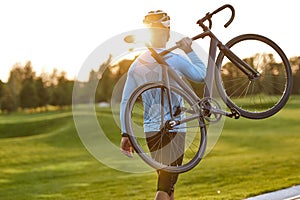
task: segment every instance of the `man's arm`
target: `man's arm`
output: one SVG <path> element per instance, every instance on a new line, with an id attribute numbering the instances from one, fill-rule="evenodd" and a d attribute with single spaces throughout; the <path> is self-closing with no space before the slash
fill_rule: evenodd
<path id="1" fill-rule="evenodd" d="M 165 61 L 168 63 L 168 64 L 177 70 L 181 73 L 187 78 L 195 82 L 199 82 L 199 83 L 204 81 L 206 74 L 206 66 L 193 50 L 191 46 L 193 41 L 189 38 L 184 38 L 178 42 L 176 43 L 181 46 L 178 47 L 183 50 L 187 55 L 190 60 L 189 62 L 186 58 L 185 58 L 179 55 L 176 56 Z"/>
<path id="2" fill-rule="evenodd" d="M 123 90 L 122 98 L 120 106 L 120 119 L 122 135 L 121 144 L 120 143 L 122 153 L 127 156 L 130 157 L 134 156 L 133 155 L 133 149 L 127 134 L 126 134 L 125 115 L 125 111 L 127 103 L 130 97 L 130 96 L 136 87 L 136 83 L 134 78 L 132 75 L 131 71 L 129 71 L 127 75 L 127 79 Z"/>

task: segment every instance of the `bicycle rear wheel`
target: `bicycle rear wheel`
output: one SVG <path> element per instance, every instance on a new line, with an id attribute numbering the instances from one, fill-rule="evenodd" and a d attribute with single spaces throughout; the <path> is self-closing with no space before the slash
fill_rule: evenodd
<path id="1" fill-rule="evenodd" d="M 221 52 L 218 55 L 216 63 L 216 74 L 215 72 L 216 83 L 218 90 L 225 103 L 231 108 L 233 107 L 239 111 L 242 116 L 253 119 L 260 119 L 270 117 L 279 111 L 287 102 L 292 86 L 292 74 L 290 65 L 288 60 L 281 48 L 272 41 L 266 37 L 254 34 L 244 34 L 236 37 L 229 41 L 226 45 L 230 50 L 260 74 L 259 78 L 251 79 L 243 72 Z"/>
<path id="2" fill-rule="evenodd" d="M 139 156 L 148 164 L 155 169 L 162 170 L 174 173 L 182 173 L 192 169 L 198 164 L 204 155 L 206 144 L 206 127 L 203 121 L 199 116 L 171 128 L 167 126 L 169 120 L 171 119 L 170 114 L 170 101 L 172 104 L 172 112 L 175 120 L 179 120 L 191 116 L 195 116 L 199 114 L 199 108 L 196 100 L 192 98 L 183 91 L 175 87 L 171 87 L 171 101 L 167 98 L 167 88 L 161 83 L 154 83 L 141 86 L 131 95 L 126 108 L 125 117 L 126 129 L 133 147 Z"/>

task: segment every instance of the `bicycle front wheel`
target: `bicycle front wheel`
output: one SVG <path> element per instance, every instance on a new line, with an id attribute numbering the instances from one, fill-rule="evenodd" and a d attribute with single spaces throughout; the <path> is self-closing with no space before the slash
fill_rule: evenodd
<path id="1" fill-rule="evenodd" d="M 167 88 L 161 83 L 151 83 L 139 87 L 131 96 L 126 107 L 125 116 L 126 130 L 129 135 L 130 141 L 136 152 L 147 164 L 156 169 L 174 173 L 182 173 L 192 169 L 198 164 L 204 155 L 206 144 L 206 127 L 199 114 L 199 109 L 198 102 L 181 89 L 171 86 L 171 100 L 167 94 Z M 169 128 L 168 122 L 172 119 L 177 120 L 186 119 L 186 121 Z"/>
<path id="2" fill-rule="evenodd" d="M 290 94 L 292 85 L 292 74 L 290 65 L 288 60 L 284 53 L 278 45 L 266 37 L 254 34 L 245 34 L 234 38 L 225 45 L 235 54 L 244 61 L 251 67 L 259 73 L 259 78 L 252 79 L 225 56 L 222 50 L 218 55 L 216 63 L 216 71 L 215 75 L 217 88 L 227 106 L 238 110 L 243 117 L 254 119 L 260 119 L 270 117 L 279 111 L 286 103 Z"/>

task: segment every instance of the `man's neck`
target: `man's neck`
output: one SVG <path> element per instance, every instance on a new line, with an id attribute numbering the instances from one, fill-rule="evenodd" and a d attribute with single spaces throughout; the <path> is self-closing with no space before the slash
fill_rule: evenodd
<path id="1" fill-rule="evenodd" d="M 158 43 L 152 43 L 152 47 L 157 48 L 166 48 L 166 44 Z"/>

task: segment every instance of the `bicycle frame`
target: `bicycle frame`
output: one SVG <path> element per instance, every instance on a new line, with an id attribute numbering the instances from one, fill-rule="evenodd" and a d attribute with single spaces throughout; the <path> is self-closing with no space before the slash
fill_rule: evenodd
<path id="1" fill-rule="evenodd" d="M 224 26 L 225 27 L 229 26 L 232 21 L 234 17 L 234 8 L 230 5 L 224 5 L 212 13 L 208 13 L 205 17 L 201 19 L 197 22 L 203 30 L 203 32 L 193 37 L 192 40 L 202 39 L 206 37 L 210 37 L 209 56 L 207 67 L 207 71 L 205 79 L 205 86 L 203 98 L 212 98 L 212 93 L 215 74 L 216 68 L 216 64 L 215 66 L 217 48 L 240 70 L 251 80 L 256 79 L 260 77 L 260 73 L 254 69 L 236 55 L 214 35 L 210 28 L 211 28 L 212 24 L 211 17 L 215 14 L 226 8 L 230 8 L 232 15 L 230 19 Z M 202 100 L 195 93 L 177 74 L 168 64 L 164 61 L 163 56 L 176 49 L 180 46 L 176 45 L 158 54 L 153 48 L 149 47 L 148 48 L 151 52 L 153 57 L 162 67 L 162 80 L 165 85 L 167 89 L 167 96 L 170 103 L 170 111 L 172 112 L 172 108 L 171 95 L 169 77 L 170 75 L 174 81 L 189 95 L 198 101 Z M 223 115 L 230 117 L 239 118 L 240 114 L 233 108 L 229 108 L 231 113 L 221 110 L 214 110 L 214 112 Z M 203 24 L 207 19 L 209 22 L 209 27 Z M 173 113 L 170 113 L 172 117 Z"/>
<path id="2" fill-rule="evenodd" d="M 253 119 L 262 119 L 271 116 L 280 110 L 286 103 L 291 90 L 291 78 L 292 74 L 288 60 L 284 53 L 276 43 L 269 39 L 263 36 L 255 34 L 246 34 L 235 37 L 224 45 L 220 42 L 216 36 L 212 33 L 211 28 L 212 23 L 211 19 L 212 15 L 226 8 L 230 8 L 232 12 L 231 19 L 223 26 L 227 27 L 233 19 L 234 13 L 233 7 L 229 5 L 224 5 L 211 14 L 209 13 L 197 22 L 204 31 L 191 39 L 193 40 L 202 39 L 206 37 L 210 37 L 209 56 L 205 78 L 205 85 L 203 97 L 198 96 L 189 84 L 182 79 L 179 74 L 168 65 L 166 55 L 172 51 L 180 47 L 179 44 L 159 53 L 152 47 L 146 45 L 152 56 L 157 62 L 161 66 L 161 70 L 155 78 L 162 77 L 158 81 L 155 79 L 147 82 L 134 89 L 127 103 L 124 117 L 126 129 L 130 140 L 135 150 L 144 161 L 155 169 L 161 169 L 173 173 L 180 173 L 188 171 L 197 165 L 203 157 L 207 143 L 207 125 L 210 123 L 218 122 L 222 116 L 231 117 L 237 119 L 241 116 Z M 191 147 L 190 151 L 182 164 L 176 166 L 170 165 L 171 161 L 166 163 L 156 159 L 151 155 L 158 149 L 152 149 L 146 144 L 151 140 L 153 135 L 141 135 L 145 130 L 145 113 L 149 120 L 146 124 L 157 133 L 158 139 L 162 140 L 164 133 L 170 133 L 175 137 L 179 133 L 183 133 L 184 145 L 184 149 Z M 256 53 L 256 48 L 252 48 L 256 57 L 252 58 L 253 52 L 249 52 L 247 57 L 243 56 L 245 61 L 241 60 L 238 56 L 240 52 L 235 50 L 247 46 L 249 40 L 254 40 L 258 47 L 266 45 L 271 51 L 266 53 L 262 49 L 262 55 L 268 54 L 270 58 L 279 56 L 281 60 L 277 63 L 269 60 L 260 59 L 260 53 Z M 213 98 L 213 89 L 215 85 L 222 100 L 230 110 L 228 112 L 222 109 L 218 101 Z M 168 142 L 167 146 L 172 145 L 166 152 L 171 157 L 176 151 L 176 146 L 177 140 L 173 142 Z M 132 37 L 127 35 L 124 41 L 131 43 Z M 270 90 L 261 87 L 265 82 L 267 86 L 271 86 Z M 143 100 L 149 97 L 155 101 L 149 102 Z M 154 115 L 148 115 L 152 110 L 150 109 L 155 109 Z M 258 93 L 258 103 L 253 100 Z M 193 140 L 186 140 L 187 133 Z M 270 72 L 274 72 L 275 78 L 273 75 L 269 76 Z M 208 20 L 209 26 L 203 24 Z M 234 49 L 237 54 L 233 53 L 230 49 Z M 142 131 L 142 125 L 144 125 L 144 131 Z M 144 119 L 141 117 L 144 112 Z M 244 46 L 239 44 L 243 42 Z M 250 92 L 248 97 L 248 88 Z M 169 138 L 169 134 L 165 135 Z M 218 56 L 216 56 L 219 49 Z"/>
<path id="3" fill-rule="evenodd" d="M 171 99 L 171 92 L 169 78 L 170 77 L 190 96 L 198 102 L 202 99 L 198 96 L 196 94 L 178 75 L 165 61 L 163 58 L 163 56 L 175 49 L 179 47 L 177 46 L 164 51 L 158 54 L 153 48 L 149 47 L 148 48 L 151 53 L 152 57 L 162 66 L 162 81 L 167 89 L 167 96 L 170 103 L 169 105 L 170 115 L 174 118 L 171 107 L 173 107 Z M 203 98 L 207 97 L 212 99 L 212 94 L 214 79 L 215 67 L 216 69 L 215 63 L 217 47 L 226 55 L 236 55 L 229 50 L 226 46 L 222 44 L 210 30 L 208 30 L 192 38 L 194 40 L 202 38 L 202 39 L 207 36 L 211 37 L 209 52 L 209 57 L 207 67 L 207 71 L 205 79 L 205 88 Z M 232 62 L 239 62 L 238 67 L 245 73 L 250 74 L 249 72 L 247 73 L 246 69 L 250 69 L 248 70 L 254 73 L 258 73 L 247 64 L 236 56 L 231 60 L 235 60 Z M 214 112 L 223 115 L 230 117 L 239 118 L 239 113 L 230 107 L 231 113 L 221 110 L 214 110 Z M 192 120 L 200 116 L 198 113 L 191 116 L 187 119 L 183 119 L 180 123 L 183 123 L 187 121 Z"/>
<path id="4" fill-rule="evenodd" d="M 214 74 L 216 66 L 215 65 L 217 48 L 232 62 L 244 73 L 250 78 L 248 79 L 254 79 L 259 78 L 260 75 L 259 72 L 254 69 L 245 62 L 242 60 L 231 51 L 227 46 L 222 44 L 218 38 L 212 33 L 210 29 L 207 29 L 206 31 L 192 38 L 192 40 L 202 39 L 208 36 L 212 39 L 210 40 L 209 53 L 209 57 L 207 67 L 207 74 L 205 79 L 206 87 L 204 97 L 212 97 L 212 90 Z M 179 46 L 175 46 L 162 52 L 158 54 L 156 54 L 160 57 L 165 55 Z M 159 62 L 156 58 L 158 57 L 156 55 L 155 58 Z M 163 63 L 161 64 L 165 64 L 167 63 Z"/>

